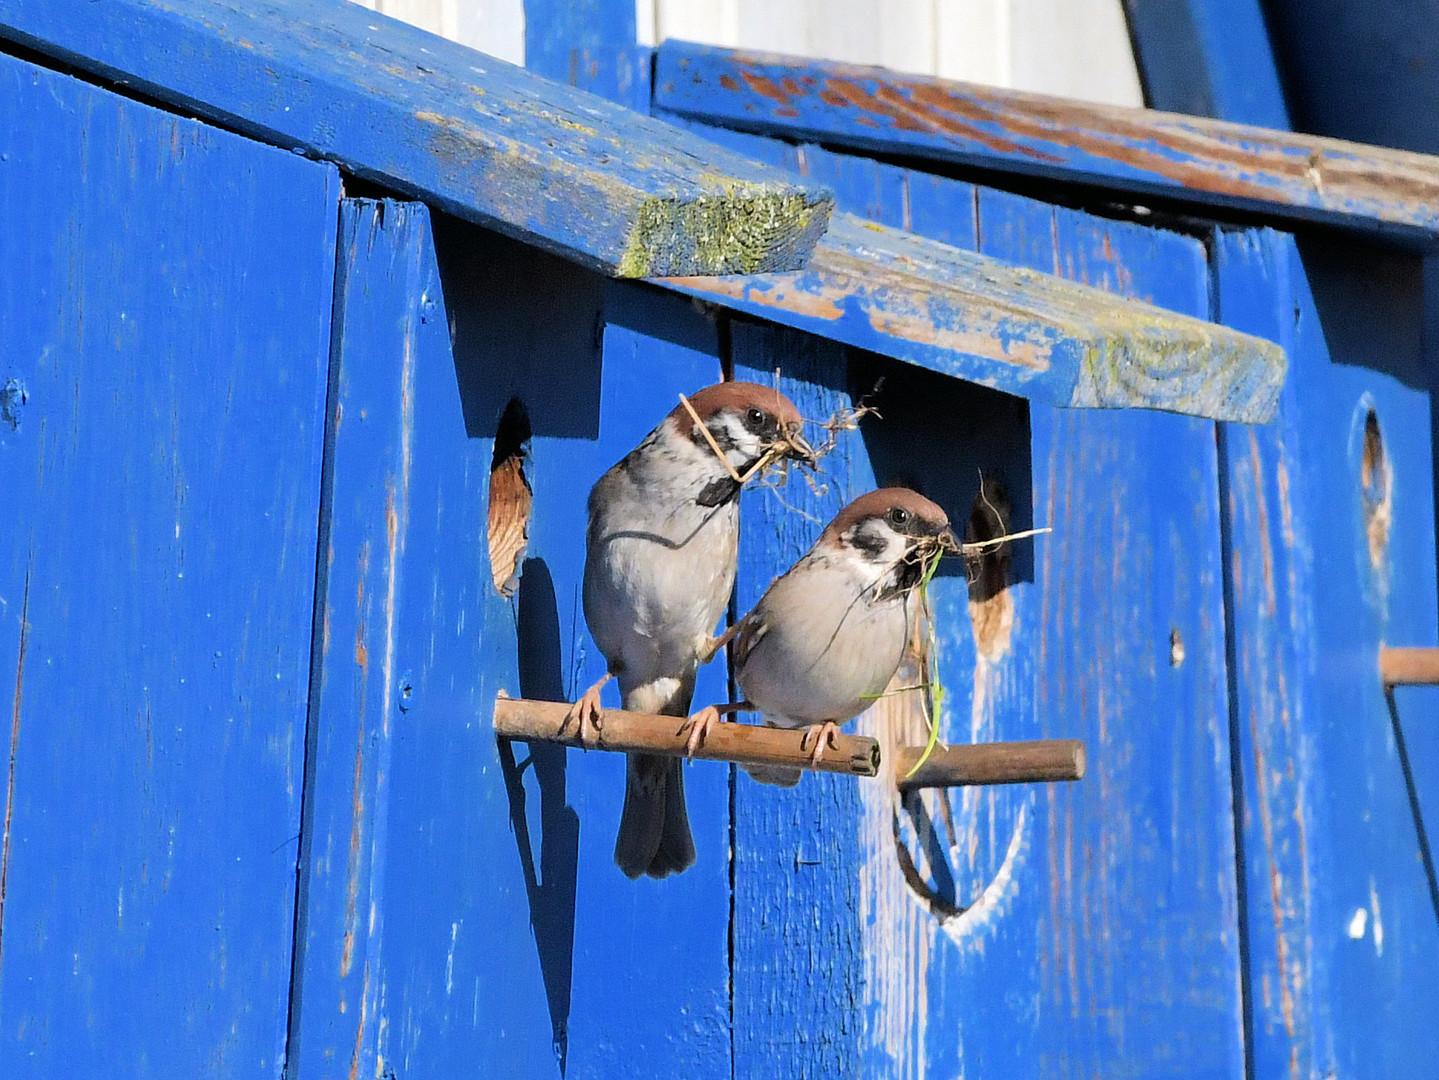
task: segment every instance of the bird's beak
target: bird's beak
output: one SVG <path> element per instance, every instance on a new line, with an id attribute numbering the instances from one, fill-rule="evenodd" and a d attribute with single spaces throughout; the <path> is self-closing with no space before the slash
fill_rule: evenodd
<path id="1" fill-rule="evenodd" d="M 939 545 L 942 552 L 956 555 L 961 553 L 961 545 L 952 528 L 946 527 L 938 537 Z"/>
<path id="2" fill-rule="evenodd" d="M 817 453 L 797 429 L 786 436 L 787 447 L 786 451 L 787 455 L 800 461 L 804 464 L 813 467 L 817 465 L 819 458 Z"/>

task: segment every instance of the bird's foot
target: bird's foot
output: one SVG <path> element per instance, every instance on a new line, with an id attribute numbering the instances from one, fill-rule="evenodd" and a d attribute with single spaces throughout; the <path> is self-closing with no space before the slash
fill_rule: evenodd
<path id="1" fill-rule="evenodd" d="M 812 725 L 807 728 L 801 738 L 801 750 L 810 752 L 811 765 L 817 768 L 822 759 L 826 748 L 837 749 L 835 738 L 840 730 L 839 725 L 831 721 L 827 721 L 820 724 Z M 812 737 L 814 741 L 813 750 L 809 751 L 808 743 Z"/>
<path id="2" fill-rule="evenodd" d="M 688 719 L 685 726 L 689 727 L 690 731 L 686 746 L 686 756 L 693 757 L 705 740 L 712 726 L 725 720 L 718 706 L 710 705 L 693 714 Z"/>
<path id="3" fill-rule="evenodd" d="M 596 745 L 600 738 L 603 715 L 600 696 L 601 688 L 613 677 L 607 674 L 588 689 L 567 713 L 560 727 L 560 734 L 564 733 L 573 721 L 576 725 L 577 734 L 580 742 L 587 747 Z"/>
<path id="4" fill-rule="evenodd" d="M 719 636 L 707 638 L 698 651 L 698 662 L 700 666 L 707 664 L 732 640 L 742 625 L 742 621 L 733 624 L 729 627 Z"/>

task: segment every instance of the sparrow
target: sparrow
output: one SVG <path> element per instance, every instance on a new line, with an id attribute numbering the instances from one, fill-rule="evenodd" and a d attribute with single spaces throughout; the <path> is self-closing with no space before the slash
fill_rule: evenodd
<path id="1" fill-rule="evenodd" d="M 761 713 L 767 726 L 807 729 L 805 745 L 813 738 L 813 760 L 817 765 L 839 726 L 865 710 L 882 694 L 901 662 L 918 611 L 918 588 L 934 558 L 961 550 L 944 509 L 907 488 L 886 488 L 863 495 L 842 509 L 811 548 L 791 569 L 774 581 L 756 605 L 736 626 L 730 661 L 746 705 Z M 789 787 L 799 782 L 800 770 L 774 766 L 746 766 L 751 776 L 761 782 Z"/>
<path id="2" fill-rule="evenodd" d="M 775 389 L 744 382 L 725 382 L 699 391 L 676 407 L 638 446 L 600 478 L 589 495 L 582 607 L 591 635 L 607 662 L 607 673 L 572 708 L 583 741 L 593 741 L 602 721 L 598 690 L 611 678 L 618 679 L 625 710 L 684 717 L 689 711 L 698 666 L 712 658 L 721 641 L 711 635 L 727 607 L 736 577 L 740 491 L 744 481 L 784 459 L 815 465 L 816 453 L 801 435 L 802 420 L 796 407 Z M 644 874 L 658 878 L 687 869 L 696 859 L 685 806 L 680 758 L 629 753 L 624 805 L 614 853 L 615 862 L 630 879 Z"/>

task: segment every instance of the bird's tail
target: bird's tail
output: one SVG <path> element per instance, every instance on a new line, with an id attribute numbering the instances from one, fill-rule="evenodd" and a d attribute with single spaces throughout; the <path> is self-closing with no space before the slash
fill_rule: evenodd
<path id="1" fill-rule="evenodd" d="M 696 855 L 687 815 L 681 759 L 657 755 L 628 754 L 624 805 L 614 853 L 615 864 L 631 879 L 644 875 L 659 878 L 683 871 L 695 863 Z M 625 710 L 683 717 L 688 714 L 694 682 L 692 673 L 687 679 L 662 679 L 623 691 Z"/>
<path id="2" fill-rule="evenodd" d="M 755 765 L 751 766 L 743 766 L 744 770 L 755 780 L 761 783 L 782 787 L 792 787 L 798 784 L 802 775 L 802 770 L 776 766 L 768 766 Z"/>

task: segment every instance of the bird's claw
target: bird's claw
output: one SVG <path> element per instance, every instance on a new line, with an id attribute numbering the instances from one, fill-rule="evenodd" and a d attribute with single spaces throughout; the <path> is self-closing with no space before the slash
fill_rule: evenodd
<path id="1" fill-rule="evenodd" d="M 806 752 L 811 736 L 814 740 L 813 750 L 809 753 L 812 767 L 818 767 L 823 757 L 826 747 L 837 750 L 836 736 L 840 729 L 836 723 L 829 721 L 808 727 L 801 737 L 801 750 Z"/>
<path id="2" fill-rule="evenodd" d="M 693 757 L 704 741 L 711 727 L 715 724 L 723 722 L 723 718 L 717 707 L 711 705 L 702 709 L 688 718 L 686 725 L 690 730 L 686 745 L 686 756 Z"/>
<path id="3" fill-rule="evenodd" d="M 596 745 L 599 741 L 601 734 L 603 715 L 600 696 L 600 690 L 606 680 L 601 680 L 586 691 L 567 713 L 560 727 L 560 732 L 564 733 L 573 721 L 576 725 L 577 736 L 582 745 L 588 747 Z"/>

